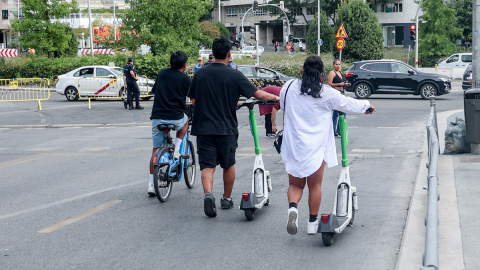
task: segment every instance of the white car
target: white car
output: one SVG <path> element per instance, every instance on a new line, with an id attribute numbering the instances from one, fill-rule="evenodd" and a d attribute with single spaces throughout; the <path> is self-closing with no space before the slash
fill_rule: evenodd
<path id="1" fill-rule="evenodd" d="M 458 53 L 450 56 L 445 60 L 441 62 L 438 64 L 438 68 L 460 68 L 465 69 L 472 61 L 473 60 L 472 53 Z"/>
<path id="2" fill-rule="evenodd" d="M 124 87 L 123 68 L 119 67 L 103 66 L 84 66 L 71 71 L 65 74 L 58 76 L 56 84 L 56 91 L 58 94 L 65 95 L 68 101 L 75 101 L 82 97 L 117 98 L 115 97 L 121 98 L 126 96 Z M 151 98 L 150 92 L 153 85 L 154 81 L 141 76 L 137 82 L 140 91 L 140 95 L 143 100 L 147 100 Z"/>
<path id="3" fill-rule="evenodd" d="M 240 49 L 240 53 L 246 55 L 250 55 L 251 57 L 255 57 L 257 55 L 257 51 L 255 46 L 244 46 L 244 47 Z M 258 55 L 261 56 L 264 50 L 265 49 L 261 46 L 258 46 Z"/>
<path id="4" fill-rule="evenodd" d="M 212 54 L 212 50 L 210 49 L 201 49 L 200 51 L 199 49 L 199 54 L 202 58 L 207 59 L 209 59 L 209 55 Z"/>

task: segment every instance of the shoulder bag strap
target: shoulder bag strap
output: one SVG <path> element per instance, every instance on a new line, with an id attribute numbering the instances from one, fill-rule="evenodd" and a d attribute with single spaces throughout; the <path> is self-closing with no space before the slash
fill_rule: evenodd
<path id="1" fill-rule="evenodd" d="M 285 120 L 285 116 L 286 104 L 286 100 L 288 92 L 289 89 L 291 85 L 294 81 L 292 81 L 287 88 L 284 98 L 284 104 L 283 108 L 284 106 L 283 113 L 283 125 L 284 125 Z M 285 127 L 283 126 L 283 128 Z"/>

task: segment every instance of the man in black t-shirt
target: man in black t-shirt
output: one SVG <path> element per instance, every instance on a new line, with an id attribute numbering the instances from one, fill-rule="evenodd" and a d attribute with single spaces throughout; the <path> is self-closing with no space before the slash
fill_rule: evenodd
<path id="1" fill-rule="evenodd" d="M 235 152 L 238 145 L 238 125 L 236 113 L 237 105 L 240 95 L 248 98 L 253 97 L 262 100 L 280 100 L 277 96 L 259 90 L 239 71 L 227 66 L 231 56 L 231 42 L 227 39 L 222 37 L 216 39 L 213 43 L 212 50 L 215 58 L 215 62 L 200 69 L 195 73 L 187 96 L 192 99 L 192 103 L 195 108 L 192 125 L 192 134 L 197 136 L 198 159 L 200 165 L 202 182 L 205 194 L 204 203 L 204 211 L 207 216 L 213 217 L 217 215 L 214 197 L 212 193 L 213 177 L 216 166 L 220 165 L 223 169 L 224 192 L 223 197 L 220 201 L 222 209 L 229 209 L 233 207 L 233 202 L 230 197 L 235 179 Z"/>
<path id="2" fill-rule="evenodd" d="M 191 81 L 190 77 L 184 73 L 187 67 L 188 56 L 184 52 L 178 51 L 172 54 L 170 58 L 170 67 L 160 71 L 152 88 L 152 93 L 154 93 L 154 99 L 151 117 L 152 123 L 152 135 L 153 147 L 152 156 L 164 141 L 165 135 L 164 131 L 158 129 L 158 124 L 175 124 L 176 134 L 174 156 L 179 159 L 179 147 L 188 129 L 188 118 L 185 114 L 186 98 Z M 154 167 L 150 161 L 150 176 L 148 189 L 148 193 L 151 197 L 155 195 L 153 184 L 153 173 Z"/>
<path id="3" fill-rule="evenodd" d="M 127 99 L 125 104 L 124 102 L 125 109 L 127 109 L 127 104 L 130 110 L 134 109 L 133 104 L 134 97 L 136 101 L 136 105 L 135 109 L 143 110 L 144 108 L 139 105 L 139 100 L 140 92 L 137 83 L 138 77 L 135 68 L 133 64 L 133 57 L 129 57 L 128 59 L 128 63 L 124 66 L 124 80 L 125 82 L 124 87 L 126 88 L 127 92 Z"/>

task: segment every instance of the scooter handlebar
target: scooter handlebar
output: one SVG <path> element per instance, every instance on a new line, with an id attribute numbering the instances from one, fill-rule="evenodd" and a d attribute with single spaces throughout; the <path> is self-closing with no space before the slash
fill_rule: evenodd
<path id="1" fill-rule="evenodd" d="M 265 101 L 254 99 L 247 99 L 245 102 L 237 104 L 237 110 L 241 108 L 246 106 L 261 105 L 274 105 L 279 102 L 277 101 L 270 101 L 272 100 Z"/>

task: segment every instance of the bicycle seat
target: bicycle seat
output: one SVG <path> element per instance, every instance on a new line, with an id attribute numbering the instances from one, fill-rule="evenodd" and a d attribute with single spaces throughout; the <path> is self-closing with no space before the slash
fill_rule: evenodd
<path id="1" fill-rule="evenodd" d="M 167 131 L 173 130 L 175 129 L 175 125 L 171 124 L 160 124 L 157 126 L 159 130 L 169 130 Z"/>

